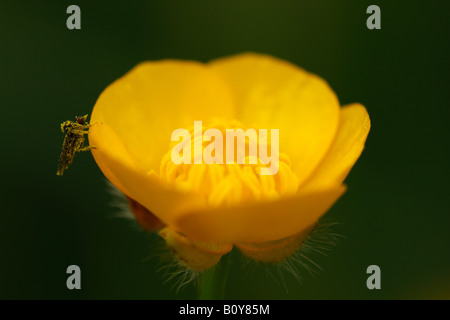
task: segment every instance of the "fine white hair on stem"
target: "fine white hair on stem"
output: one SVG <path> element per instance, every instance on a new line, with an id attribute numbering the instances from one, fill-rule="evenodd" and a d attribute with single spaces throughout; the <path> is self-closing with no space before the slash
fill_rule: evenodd
<path id="1" fill-rule="evenodd" d="M 121 218 L 125 219 L 134 220 L 135 218 L 129 206 L 128 201 L 125 195 L 120 191 L 108 180 L 106 180 L 107 190 L 110 195 L 112 199 L 109 206 L 115 209 L 113 216 L 115 218 Z"/>
<path id="2" fill-rule="evenodd" d="M 165 279 L 163 283 L 172 283 L 172 289 L 175 289 L 177 293 L 189 284 L 198 283 L 201 277 L 206 271 L 201 272 L 192 270 L 183 265 L 170 250 L 162 239 L 157 234 L 157 232 L 150 232 L 152 239 L 152 249 L 150 254 L 142 260 L 147 261 L 155 261 L 158 266 L 157 272 L 162 274 Z M 111 196 L 110 206 L 115 210 L 111 217 L 123 219 L 129 221 L 136 230 L 143 231 L 136 219 L 130 208 L 127 197 L 110 182 L 106 180 L 108 192 Z"/>
<path id="3" fill-rule="evenodd" d="M 156 246 L 152 252 L 147 258 L 146 260 L 154 260 L 159 266 L 157 272 L 161 274 L 164 279 L 164 283 L 171 284 L 171 288 L 176 290 L 177 295 L 180 290 L 188 286 L 189 284 L 198 285 L 203 274 L 209 271 L 197 271 L 190 269 L 181 262 L 166 245 L 163 239 L 159 238 L 157 242 Z"/>
<path id="4" fill-rule="evenodd" d="M 288 277 L 294 278 L 297 283 L 302 284 L 305 274 L 314 278 L 324 271 L 322 267 L 315 261 L 318 256 L 328 256 L 329 251 L 336 245 L 338 240 L 344 236 L 336 233 L 331 230 L 339 223 L 323 221 L 320 221 L 303 244 L 296 252 L 282 261 L 277 263 L 269 263 L 257 262 L 249 258 L 245 257 L 243 263 L 246 267 L 246 274 L 250 275 L 256 267 L 262 266 L 268 278 L 284 288 L 288 293 Z"/>
<path id="5" fill-rule="evenodd" d="M 333 229 L 339 223 L 320 220 L 309 236 L 299 249 L 289 257 L 278 263 L 268 263 L 258 262 L 244 256 L 241 260 L 241 264 L 246 276 L 250 276 L 256 268 L 262 265 L 266 272 L 266 276 L 282 287 L 288 292 L 288 281 L 287 277 L 293 277 L 299 285 L 303 283 L 303 277 L 305 273 L 314 278 L 324 270 L 315 260 L 317 256 L 328 256 L 329 251 L 336 245 L 338 240 L 344 236 L 334 232 Z M 152 253 L 143 260 L 155 260 L 159 266 L 158 273 L 162 273 L 165 279 L 164 283 L 172 283 L 171 287 L 177 292 L 191 284 L 199 285 L 202 276 L 210 272 L 215 266 L 208 270 L 204 271 L 198 271 L 192 270 L 185 266 L 170 250 L 162 239 L 156 233 L 152 232 L 150 236 L 154 237 Z M 112 217 L 124 219 L 130 221 L 136 230 L 144 231 L 137 222 L 129 206 L 127 197 L 121 192 L 111 183 L 107 181 L 108 190 L 112 198 L 110 205 L 115 211 Z"/>
<path id="6" fill-rule="evenodd" d="M 338 240 L 344 236 L 331 231 L 338 224 L 334 222 L 319 221 L 318 225 L 313 230 L 311 234 L 300 248 L 288 258 L 276 265 L 277 273 L 280 277 L 283 273 L 289 274 L 295 278 L 297 282 L 301 284 L 303 282 L 302 277 L 305 271 L 314 278 L 322 272 L 324 271 L 320 265 L 314 261 L 318 255 L 327 256 L 329 251 L 336 246 Z M 287 285 L 282 275 L 281 280 L 286 291 L 288 291 Z"/>
<path id="7" fill-rule="evenodd" d="M 164 283 L 172 283 L 172 288 L 176 290 L 177 293 L 189 284 L 199 282 L 200 276 L 205 272 L 200 272 L 192 270 L 183 265 L 170 250 L 165 243 L 157 234 L 157 232 L 151 232 L 149 233 L 152 238 L 152 247 L 151 252 L 147 257 L 142 260 L 147 261 L 156 261 L 156 264 L 160 266 L 157 270 L 158 273 L 162 273 L 165 279 Z M 127 197 L 110 182 L 106 179 L 107 188 L 112 199 L 109 206 L 115 210 L 111 217 L 114 218 L 118 218 L 126 220 L 130 222 L 136 230 L 144 231 L 140 226 L 130 208 Z"/>
<path id="8" fill-rule="evenodd" d="M 120 191 L 110 182 L 106 179 L 107 191 L 111 196 L 111 200 L 109 204 L 109 207 L 113 208 L 113 212 L 109 217 L 112 219 L 121 219 L 128 222 L 134 230 L 141 232 L 145 232 L 139 224 L 130 208 L 128 200 L 126 196 Z"/>

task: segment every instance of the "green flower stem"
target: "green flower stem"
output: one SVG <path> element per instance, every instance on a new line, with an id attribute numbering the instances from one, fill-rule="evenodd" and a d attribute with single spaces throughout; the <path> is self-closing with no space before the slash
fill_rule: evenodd
<path id="1" fill-rule="evenodd" d="M 209 270 L 202 275 L 198 298 L 200 300 L 222 300 L 224 299 L 226 284 L 229 268 L 231 262 L 230 253 L 229 253 L 222 257 L 220 263 Z"/>

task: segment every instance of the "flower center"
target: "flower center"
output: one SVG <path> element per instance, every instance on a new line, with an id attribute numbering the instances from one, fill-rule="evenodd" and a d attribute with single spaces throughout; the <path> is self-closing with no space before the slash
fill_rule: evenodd
<path id="1" fill-rule="evenodd" d="M 190 142 L 191 148 L 190 163 L 174 164 L 172 149 L 180 142 L 172 142 L 170 150 L 164 155 L 161 161 L 160 174 L 167 182 L 178 190 L 200 194 L 205 197 L 208 204 L 212 207 L 237 204 L 242 202 L 277 198 L 295 193 L 298 188 L 298 179 L 296 175 L 291 169 L 291 164 L 288 156 L 282 153 L 277 154 L 277 173 L 270 175 L 263 175 L 261 168 L 268 168 L 272 165 L 262 158 L 260 148 L 264 148 L 264 155 L 271 153 L 271 145 L 266 136 L 262 139 L 261 131 L 253 130 L 254 136 L 247 135 L 240 145 L 236 137 L 231 148 L 227 148 L 227 143 L 231 144 L 227 135 L 232 128 L 235 132 L 239 129 L 245 130 L 241 123 L 235 120 L 214 119 L 208 123 L 203 123 L 200 136 L 193 127 L 187 129 L 193 138 Z M 209 129 L 217 129 L 222 135 L 223 139 L 220 144 L 214 144 L 217 134 L 213 137 L 208 136 Z M 208 164 L 206 160 L 206 154 L 221 160 Z M 233 151 L 234 164 L 229 162 L 229 150 Z M 202 158 L 199 162 L 199 151 L 193 151 L 201 145 Z M 244 154 L 245 160 L 239 162 L 238 156 Z M 223 146 L 221 148 L 211 148 L 211 144 Z M 251 150 L 255 150 L 255 144 L 257 152 L 251 154 Z M 180 153 L 187 152 L 184 148 Z"/>

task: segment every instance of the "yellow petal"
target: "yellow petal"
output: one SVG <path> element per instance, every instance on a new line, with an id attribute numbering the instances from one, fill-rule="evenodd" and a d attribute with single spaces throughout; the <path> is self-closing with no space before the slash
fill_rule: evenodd
<path id="1" fill-rule="evenodd" d="M 245 203 L 235 206 L 212 208 L 206 210 L 186 211 L 176 222 L 177 229 L 182 231 L 190 239 L 202 241 L 212 241 L 220 243 L 261 242 L 276 240 L 296 234 L 315 223 L 334 203 L 343 193 L 346 188 L 342 185 L 323 191 L 283 198 L 273 201 L 262 201 L 254 203 Z"/>
<path id="2" fill-rule="evenodd" d="M 90 144 L 97 147 L 92 152 L 99 166 L 108 178 L 118 187 L 153 213 L 164 223 L 176 231 L 184 233 L 189 239 L 208 242 L 222 243 L 251 242 L 261 242 L 281 239 L 295 234 L 303 230 L 317 221 L 341 195 L 345 190 L 345 186 L 335 187 L 325 191 L 298 195 L 277 200 L 246 203 L 236 206 L 227 206 L 215 208 L 208 207 L 204 198 L 197 194 L 185 193 L 172 189 L 154 173 L 145 174 L 137 168 L 127 155 L 127 151 L 113 131 L 106 124 L 99 124 L 91 127 L 89 136 Z M 114 175 L 108 176 L 111 171 Z"/>
<path id="3" fill-rule="evenodd" d="M 91 123 L 102 122 L 113 130 L 127 148 L 131 158 L 135 161 L 135 165 L 148 171 L 152 169 L 159 173 L 159 167 L 162 156 L 167 152 L 173 130 L 180 128 L 187 128 L 193 125 L 194 120 L 207 120 L 213 117 L 234 118 L 234 107 L 229 89 L 222 79 L 202 63 L 188 61 L 164 60 L 160 61 L 141 63 L 124 76 L 106 88 L 100 96 L 92 112 Z"/>
<path id="4" fill-rule="evenodd" d="M 339 103 L 335 94 L 324 80 L 285 61 L 266 55 L 248 53 L 211 61 L 210 65 L 212 69 L 224 78 L 232 89 L 236 103 L 237 118 L 248 126 L 257 129 L 279 129 L 280 141 L 280 152 L 288 154 L 292 162 L 292 166 L 299 179 L 299 183 L 304 181 L 318 164 L 328 149 L 335 135 L 339 120 Z"/>
<path id="5" fill-rule="evenodd" d="M 352 104 L 342 108 L 339 128 L 334 141 L 332 145 L 319 166 L 301 189 L 310 191 L 329 187 L 331 185 L 341 184 L 344 180 L 359 157 L 364 148 L 365 142 L 370 129 L 370 119 L 365 107 L 359 104 Z"/>
<path id="6" fill-rule="evenodd" d="M 107 178 L 121 191 L 144 206 L 163 222 L 165 225 L 173 225 L 175 221 L 183 211 L 206 207 L 205 200 L 199 196 L 193 194 L 180 192 L 172 189 L 152 171 L 146 173 L 136 165 L 129 154 L 126 147 L 112 129 L 107 125 L 103 123 L 99 123 L 90 127 L 89 136 L 89 143 L 96 148 L 92 149 L 92 153 L 98 165 Z"/>
<path id="7" fill-rule="evenodd" d="M 123 145 L 112 129 L 108 126 L 100 122 L 91 122 L 91 124 L 88 137 L 90 146 L 92 147 L 91 152 L 97 164 L 107 179 L 112 183 L 123 193 L 129 197 L 131 196 L 129 191 L 120 183 L 115 173 L 108 165 L 109 159 L 111 159 L 116 162 L 121 162 L 123 166 L 127 166 L 131 168 L 136 168 L 134 162 L 131 158 L 127 149 Z"/>

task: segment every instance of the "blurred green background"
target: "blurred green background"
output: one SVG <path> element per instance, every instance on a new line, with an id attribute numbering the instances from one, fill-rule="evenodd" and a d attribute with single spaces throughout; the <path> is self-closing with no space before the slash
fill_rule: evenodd
<path id="1" fill-rule="evenodd" d="M 288 279 L 288 291 L 266 276 L 263 266 L 247 271 L 238 260 L 233 262 L 225 298 L 244 299 L 395 299 L 450 298 L 450 226 L 448 183 L 449 59 L 449 3 L 441 1 L 320 1 L 94 1 L 68 1 L 1 1 L 0 6 L 0 93 L 2 113 L 0 246 L 0 299 L 174 299 L 195 298 L 196 290 L 191 286 L 177 293 L 165 279 L 154 259 L 148 259 L 158 245 L 157 237 L 143 233 L 124 220 L 115 218 L 105 179 L 89 153 L 81 154 L 63 177 L 55 176 L 63 136 L 58 125 L 63 121 L 90 112 L 102 90 L 141 61 L 167 58 L 207 60 L 245 51 L 267 53 L 292 62 L 326 79 L 344 104 L 357 101 L 365 104 L 371 117 L 372 127 L 364 153 L 346 181 L 350 189 L 327 214 L 327 219 L 341 223 L 333 230 L 344 236 L 328 256 L 314 259 L 324 270 L 314 277 L 303 271 L 301 285 Z M 80 265 L 82 273 L 82 290 L 69 291 L 66 287 L 66 267 L 72 264 Z M 381 267 L 381 290 L 366 289 L 366 268 L 373 263 Z M 82 30 L 68 30 L 66 8 L 73 3 L 81 7 Z M 373 3 L 381 7 L 382 30 L 368 30 L 366 8 Z"/>

